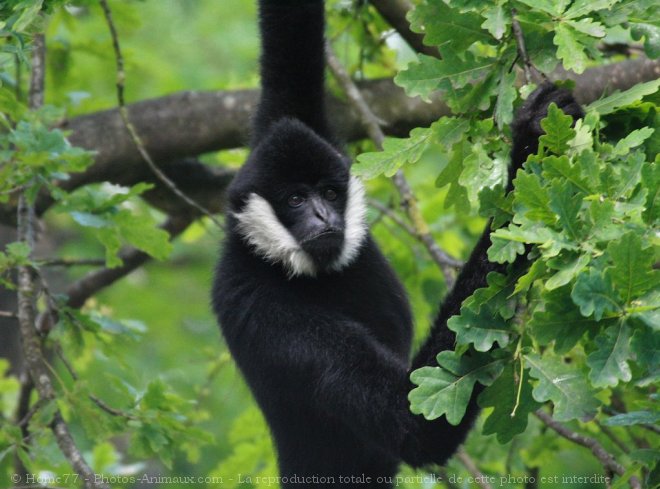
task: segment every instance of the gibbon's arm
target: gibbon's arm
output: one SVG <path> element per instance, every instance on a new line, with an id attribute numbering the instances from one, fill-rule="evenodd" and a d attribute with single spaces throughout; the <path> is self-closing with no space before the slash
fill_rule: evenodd
<path id="1" fill-rule="evenodd" d="M 491 227 L 489 222 L 457 279 L 453 288 L 444 301 L 434 322 L 431 333 L 414 358 L 412 364 L 413 370 L 427 365 L 436 366 L 435 358 L 440 351 L 454 348 L 455 334 L 446 327 L 447 320 L 454 315 L 459 314 L 461 304 L 477 289 L 487 286 L 486 275 L 493 271 L 504 273 L 507 265 L 488 262 L 487 251 L 491 243 L 490 239 Z M 539 138 L 544 132 L 540 125 L 541 120 L 546 117 L 548 106 L 553 102 L 567 114 L 572 116 L 574 121 L 584 116 L 584 112 L 568 90 L 558 88 L 550 83 L 544 83 L 533 92 L 517 112 L 512 125 L 513 141 L 507 188 L 510 192 L 513 188 L 512 182 L 516 172 L 520 169 L 530 154 L 535 154 L 538 148 Z M 526 259 L 522 255 L 519 259 Z"/>
<path id="2" fill-rule="evenodd" d="M 318 412 L 336 419 L 364 441 L 376 444 L 394 457 L 399 458 L 402 444 L 408 432 L 415 428 L 415 421 L 410 413 L 406 396 L 410 388 L 407 364 L 388 349 L 377 342 L 361 324 L 334 313 L 330 314 L 306 304 L 298 304 L 294 309 L 282 307 L 277 300 L 252 311 L 250 323 L 241 327 L 241 331 L 251 331 L 253 325 L 262 329 L 251 342 L 252 347 L 241 367 L 277 394 L 273 396 L 293 400 L 311 413 Z M 264 323 L 268 325 L 268 331 L 263 330 Z"/>
<path id="3" fill-rule="evenodd" d="M 459 313 L 462 302 L 477 289 L 487 286 L 486 275 L 493 271 L 504 273 L 507 265 L 488 262 L 487 250 L 490 245 L 491 228 L 489 223 L 457 279 L 453 289 L 444 301 L 432 327 L 430 335 L 413 359 L 411 370 L 426 366 L 437 366 L 436 357 L 439 352 L 454 349 L 455 334 L 447 328 L 447 322 L 450 317 Z M 536 153 L 538 146 L 538 137 L 544 133 L 539 123 L 547 114 L 547 107 L 553 102 L 575 120 L 584 116 L 582 109 L 569 91 L 558 88 L 547 82 L 533 92 L 517 113 L 512 126 L 513 134 L 513 142 L 507 192 L 513 189 L 512 181 L 516 171 L 520 168 L 530 154 Z M 409 449 L 403 452 L 404 461 L 414 466 L 432 463 L 441 463 L 454 453 L 457 447 L 462 443 L 479 411 L 476 400 L 483 387 L 477 384 L 464 417 L 459 425 L 451 426 L 444 417 L 431 421 L 426 421 L 421 416 L 417 416 L 417 428 L 407 442 Z M 527 260 L 523 254 L 518 260 Z"/>
<path id="4" fill-rule="evenodd" d="M 259 0 L 259 22 L 262 51 L 260 61 L 261 84 L 262 88 L 261 99 L 254 122 L 253 147 L 257 145 L 273 123 L 284 117 L 297 118 L 323 137 L 331 138 L 326 121 L 324 99 L 324 77 L 325 59 L 324 36 L 324 0 Z"/>

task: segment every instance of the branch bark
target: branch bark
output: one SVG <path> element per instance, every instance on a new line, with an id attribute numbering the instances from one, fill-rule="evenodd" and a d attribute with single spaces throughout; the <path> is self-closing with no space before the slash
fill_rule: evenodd
<path id="1" fill-rule="evenodd" d="M 222 92 L 184 92 L 127 105 L 130 118 L 145 144 L 147 150 L 158 163 L 175 161 L 186 156 L 195 156 L 208 152 L 245 146 L 248 140 L 250 117 L 256 107 L 259 95 L 257 90 L 238 90 Z M 70 141 L 75 145 L 98 152 L 94 165 L 85 173 L 74 175 L 65 187 L 74 189 L 88 182 L 105 181 L 127 184 L 135 182 L 136 172 L 142 177 L 146 173 L 142 159 L 125 127 L 116 108 L 75 118 L 63 123 L 63 127 L 71 131 Z M 368 105 L 379 121 L 383 121 L 383 131 L 388 135 L 405 137 L 413 127 L 426 126 L 450 112 L 439 95 L 432 98 L 429 104 L 417 97 L 411 98 L 390 79 L 379 79 L 357 85 Z M 576 81 L 576 93 L 581 103 L 590 102 L 607 93 L 619 89 L 626 89 L 640 82 L 656 79 L 660 74 L 660 60 L 654 61 L 642 58 L 591 69 L 578 76 L 562 71 L 553 75 L 554 79 L 568 76 Z M 344 140 L 352 141 L 364 138 L 367 133 L 356 110 L 346 103 L 330 96 L 328 109 L 333 126 L 337 128 Z"/>

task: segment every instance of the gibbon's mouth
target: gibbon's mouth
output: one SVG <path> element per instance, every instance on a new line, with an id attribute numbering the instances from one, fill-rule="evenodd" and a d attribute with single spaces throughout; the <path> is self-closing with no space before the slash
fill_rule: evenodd
<path id="1" fill-rule="evenodd" d="M 327 228 L 304 239 L 300 244 L 303 246 L 319 239 L 326 238 L 334 238 L 343 237 L 343 233 L 340 229 L 336 228 Z"/>

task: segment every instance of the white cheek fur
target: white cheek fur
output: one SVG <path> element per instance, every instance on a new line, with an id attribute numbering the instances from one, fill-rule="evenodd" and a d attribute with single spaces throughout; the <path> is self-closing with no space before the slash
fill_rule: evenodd
<path id="1" fill-rule="evenodd" d="M 293 277 L 302 275 L 315 276 L 318 272 L 317 267 L 312 259 L 279 220 L 270 204 L 262 197 L 255 193 L 251 193 L 242 211 L 234 215 L 238 222 L 237 229 L 247 243 L 253 247 L 257 254 L 269 262 L 282 264 L 289 276 Z M 365 193 L 363 185 L 356 177 L 352 177 L 349 182 L 345 218 L 344 241 L 340 255 L 328 268 L 333 271 L 339 271 L 352 263 L 357 256 L 360 248 L 367 234 Z"/>

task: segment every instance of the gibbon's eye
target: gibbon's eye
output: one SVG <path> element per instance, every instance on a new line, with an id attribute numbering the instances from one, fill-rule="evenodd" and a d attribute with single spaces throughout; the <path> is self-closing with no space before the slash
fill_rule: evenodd
<path id="1" fill-rule="evenodd" d="M 298 207 L 303 204 L 305 200 L 303 196 L 299 194 L 293 194 L 289 196 L 288 201 L 288 205 L 291 207 Z"/>
<path id="2" fill-rule="evenodd" d="M 326 200 L 332 201 L 336 200 L 337 196 L 337 192 L 334 190 L 330 188 L 329 188 L 324 191 L 323 195 Z"/>

